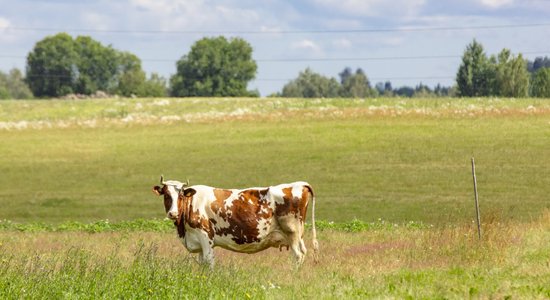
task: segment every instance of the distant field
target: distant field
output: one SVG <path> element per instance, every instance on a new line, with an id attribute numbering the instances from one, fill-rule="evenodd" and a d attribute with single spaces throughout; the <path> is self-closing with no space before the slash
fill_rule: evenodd
<path id="1" fill-rule="evenodd" d="M 504 220 L 530 220 L 539 216 L 543 209 L 550 207 L 550 100 L 529 99 L 515 100 L 483 99 L 370 99 L 366 100 L 320 99 L 112 99 L 76 101 L 0 101 L 0 207 L 0 218 L 20 222 L 57 223 L 70 220 L 91 221 L 107 219 L 115 221 L 164 216 L 161 203 L 150 191 L 162 173 L 169 179 L 190 179 L 191 184 L 205 184 L 223 187 L 262 186 L 297 180 L 310 181 L 318 195 L 318 219 L 341 222 L 355 218 L 368 222 L 380 219 L 396 222 L 418 221 L 431 224 L 468 222 L 473 220 L 470 157 L 476 157 L 482 213 Z"/>

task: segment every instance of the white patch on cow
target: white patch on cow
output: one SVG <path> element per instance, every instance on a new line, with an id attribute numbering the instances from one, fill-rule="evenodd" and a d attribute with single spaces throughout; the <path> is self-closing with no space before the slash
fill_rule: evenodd
<path id="1" fill-rule="evenodd" d="M 262 205 L 260 211 L 261 214 L 265 214 L 269 213 L 269 209 L 264 205 Z M 271 208 L 274 209 L 274 208 L 275 207 Z"/>
<path id="2" fill-rule="evenodd" d="M 294 185 L 292 188 L 292 196 L 295 198 L 301 198 L 302 196 L 303 189 L 303 185 Z"/>
<path id="3" fill-rule="evenodd" d="M 194 253 L 201 252 L 203 242 L 201 241 L 204 237 L 204 232 L 200 229 L 193 228 L 186 225 L 186 234 L 184 240 L 182 241 L 184 245 L 188 250 L 189 252 Z"/>
<path id="4" fill-rule="evenodd" d="M 211 214 L 211 210 L 210 205 L 212 203 L 212 199 L 215 199 L 212 188 L 207 186 L 199 185 L 190 187 L 196 191 L 195 195 L 194 195 L 192 200 L 193 212 L 198 214 L 202 217 L 208 219 L 209 214 Z M 206 209 L 207 209 L 208 207 L 208 213 Z"/>
<path id="5" fill-rule="evenodd" d="M 270 206 L 273 210 L 275 208 L 275 204 L 283 204 L 284 202 L 283 196 L 284 197 L 283 189 L 288 187 L 290 185 L 286 184 L 281 184 L 283 185 L 279 185 L 271 187 L 270 188 L 267 197 L 268 200 L 269 198 Z"/>
<path id="6" fill-rule="evenodd" d="M 258 221 L 258 226 L 259 238 L 263 240 L 271 230 L 272 222 L 271 224 L 270 219 L 262 218 Z"/>
<path id="7" fill-rule="evenodd" d="M 182 184 L 179 185 L 179 189 L 176 185 L 168 185 L 167 183 L 167 189 L 170 196 L 172 200 L 171 206 L 167 214 L 168 217 L 172 214 L 178 215 L 178 201 L 177 201 Z"/>

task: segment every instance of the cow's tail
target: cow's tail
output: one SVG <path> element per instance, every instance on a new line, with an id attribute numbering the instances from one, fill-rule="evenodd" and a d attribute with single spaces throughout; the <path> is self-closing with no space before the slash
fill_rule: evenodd
<path id="1" fill-rule="evenodd" d="M 312 211 L 311 215 L 312 229 L 312 238 L 314 262 L 317 263 L 319 262 L 319 244 L 317 238 L 315 223 L 315 195 L 311 186 L 309 186 L 308 185 L 311 196 L 312 202 Z"/>

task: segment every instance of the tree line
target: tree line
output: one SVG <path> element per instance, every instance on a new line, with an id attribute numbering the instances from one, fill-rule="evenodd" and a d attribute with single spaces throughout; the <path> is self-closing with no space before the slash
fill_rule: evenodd
<path id="1" fill-rule="evenodd" d="M 537 97 L 550 97 L 550 61 L 547 57 L 543 58 L 538 58 L 533 62 L 529 62 L 522 57 L 522 54 L 513 55 L 509 49 L 503 49 L 499 54 L 488 57 L 485 53 L 481 44 L 475 40 L 465 48 L 466 49 L 462 58 L 462 62 L 458 70 L 456 78 L 458 95 L 466 97 L 483 96 L 524 97 L 530 96 Z"/>
<path id="2" fill-rule="evenodd" d="M 88 36 L 73 37 L 66 33 L 60 33 L 38 41 L 27 56 L 25 77 L 17 68 L 8 73 L 0 72 L 0 99 L 52 98 L 73 94 L 91 95 L 100 91 L 111 95 L 147 97 L 152 96 L 172 96 L 177 97 L 200 96 L 220 96 L 224 97 L 241 96 L 259 96 L 258 91 L 247 90 L 248 83 L 256 77 L 257 65 L 252 56 L 253 49 L 250 44 L 241 38 L 228 39 L 222 36 L 202 39 L 196 42 L 187 53 L 176 62 L 176 73 L 167 80 L 153 72 L 148 78 L 141 65 L 141 61 L 135 54 L 115 49 L 110 45 L 106 46 Z M 324 76 L 308 68 L 300 72 L 297 77 L 286 84 L 281 91 L 269 96 L 314 98 L 327 97 L 362 98 L 380 96 L 418 97 L 445 96 L 475 97 L 480 96 L 525 97 L 550 97 L 550 58 L 538 57 L 532 62 L 523 58 L 521 54 L 513 55 L 509 49 L 504 49 L 497 55 L 488 56 L 479 42 L 474 40 L 466 48 L 456 75 L 456 84 L 451 87 L 444 87 L 438 84 L 433 89 L 421 83 L 414 87 L 405 86 L 394 88 L 389 80 L 372 85 L 365 71 L 360 68 L 354 70 L 348 67 L 338 74 L 338 78 Z"/>

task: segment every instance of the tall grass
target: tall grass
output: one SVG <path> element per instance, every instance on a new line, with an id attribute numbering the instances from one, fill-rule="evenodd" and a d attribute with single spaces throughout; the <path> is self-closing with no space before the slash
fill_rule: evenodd
<path id="1" fill-rule="evenodd" d="M 550 214 L 546 211 L 540 219 L 529 223 L 503 222 L 498 220 L 483 224 L 483 238 L 479 242 L 473 224 L 418 228 L 402 226 L 381 227 L 351 232 L 339 229 L 326 229 L 320 232 L 321 255 L 319 264 L 314 264 L 310 255 L 301 270 L 294 270 L 289 252 L 272 249 L 252 255 L 238 254 L 216 248 L 216 269 L 212 272 L 199 266 L 192 256 L 188 255 L 173 233 L 116 230 L 108 232 L 90 233 L 75 231 L 51 232 L 20 232 L 9 230 L 0 230 L 0 298 L 5 299 L 36 298 L 65 298 L 88 299 L 106 298 L 199 299 L 245 299 L 376 298 L 492 298 L 532 299 L 550 297 Z"/>

